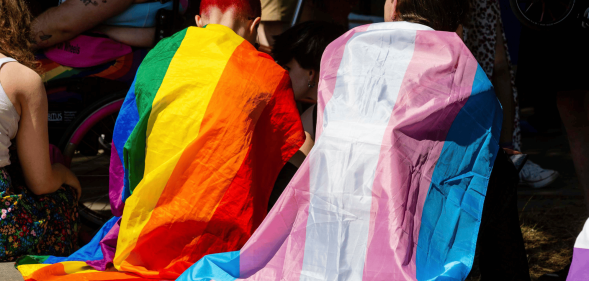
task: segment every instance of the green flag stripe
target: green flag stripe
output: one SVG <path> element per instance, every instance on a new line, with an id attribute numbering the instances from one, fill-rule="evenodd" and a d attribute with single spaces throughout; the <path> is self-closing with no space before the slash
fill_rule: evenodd
<path id="1" fill-rule="evenodd" d="M 152 104 L 166 74 L 169 66 L 172 60 L 186 35 L 187 28 L 170 37 L 162 40 L 153 50 L 148 53 L 138 70 L 135 83 L 135 91 L 137 107 L 140 119 L 125 144 L 124 149 L 124 161 L 125 169 L 128 173 L 129 188 L 132 193 L 135 188 L 143 178 L 145 166 L 147 127 L 152 108 Z"/>

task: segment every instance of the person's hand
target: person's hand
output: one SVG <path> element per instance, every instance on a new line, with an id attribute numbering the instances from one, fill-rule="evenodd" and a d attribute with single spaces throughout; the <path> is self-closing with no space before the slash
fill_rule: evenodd
<path id="1" fill-rule="evenodd" d="M 503 149 L 506 153 L 506 154 L 511 156 L 512 155 L 518 155 L 522 154 L 521 152 L 514 150 L 506 148 L 503 148 Z"/>
<path id="2" fill-rule="evenodd" d="M 77 198 L 79 200 L 80 200 L 82 192 L 81 185 L 79 183 L 79 181 L 77 185 L 69 185 L 76 189 L 78 197 L 77 195 Z"/>
<path id="3" fill-rule="evenodd" d="M 59 163 L 55 163 L 52 165 L 54 169 L 60 170 L 63 176 L 63 184 L 70 186 L 75 189 L 76 189 L 77 193 L 77 199 L 79 200 L 81 196 L 82 191 L 81 189 L 81 185 L 79 181 L 73 172 L 63 165 Z"/>
<path id="4" fill-rule="evenodd" d="M 66 184 L 76 189 L 77 193 L 77 199 L 79 200 L 81 197 L 82 192 L 81 185 L 79 181 L 75 175 L 68 169 L 70 176 L 69 174 L 67 178 L 66 179 L 65 185 Z"/>

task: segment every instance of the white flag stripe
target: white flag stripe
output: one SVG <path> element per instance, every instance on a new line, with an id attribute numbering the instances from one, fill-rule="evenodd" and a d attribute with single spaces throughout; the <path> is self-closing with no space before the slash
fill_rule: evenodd
<path id="1" fill-rule="evenodd" d="M 326 106 L 324 115 L 323 132 L 309 156 L 310 166 L 310 203 L 306 234 L 305 252 L 300 280 L 362 280 L 367 245 L 372 197 L 372 186 L 381 148 L 381 143 L 393 109 L 405 73 L 413 55 L 415 36 L 416 32 L 413 24 L 401 23 L 387 23 L 389 30 L 378 30 L 381 25 L 372 25 L 368 31 L 354 35 L 347 46 L 338 72 L 338 76 L 333 96 Z M 390 25 L 407 25 L 409 30 L 390 30 Z M 403 45 L 398 42 L 414 42 Z"/>
<path id="2" fill-rule="evenodd" d="M 587 220 L 582 231 L 577 238 L 575 243 L 574 247 L 577 248 L 589 249 L 589 220 Z"/>

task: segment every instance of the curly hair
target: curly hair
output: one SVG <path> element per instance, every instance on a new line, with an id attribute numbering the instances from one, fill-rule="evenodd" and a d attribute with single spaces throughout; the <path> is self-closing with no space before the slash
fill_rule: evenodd
<path id="1" fill-rule="evenodd" d="M 0 52 L 6 56 L 11 57 L 20 63 L 38 72 L 38 63 L 35 59 L 34 55 L 31 50 L 31 25 L 32 17 L 24 0 L 0 0 Z"/>

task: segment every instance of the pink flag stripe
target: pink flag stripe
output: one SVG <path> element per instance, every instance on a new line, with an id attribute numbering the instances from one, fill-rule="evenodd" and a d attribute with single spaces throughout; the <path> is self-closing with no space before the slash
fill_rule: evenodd
<path id="1" fill-rule="evenodd" d="M 110 198 L 112 213 L 118 215 L 122 215 L 122 210 L 123 206 L 122 197 L 124 185 L 124 168 L 121 161 L 121 157 L 118 155 L 118 151 L 115 145 L 114 140 L 112 143 L 110 163 L 109 172 L 109 198 Z"/>
<path id="2" fill-rule="evenodd" d="M 451 45 L 453 41 L 460 40 L 455 33 L 448 33 L 444 37 L 432 31 L 417 31 L 415 39 L 415 48 L 411 62 L 407 70 L 399 93 L 400 97 L 395 106 L 383 143 L 373 188 L 372 214 L 377 214 L 371 218 L 368 251 L 363 280 L 378 280 L 377 276 L 390 276 L 392 280 L 416 280 L 416 247 L 418 239 L 422 212 L 434 169 L 443 147 L 446 134 L 459 111 L 468 99 L 477 67 L 477 61 L 466 57 L 458 60 L 457 66 L 453 63 L 460 54 L 457 49 L 437 47 L 444 44 Z M 429 71 L 432 61 L 439 63 L 435 72 Z M 438 72 L 445 73 L 455 72 L 455 76 L 437 75 Z M 382 260 L 382 256 L 394 257 L 396 261 Z M 395 171 L 394 175 L 386 171 Z"/>
<path id="3" fill-rule="evenodd" d="M 339 39 L 331 43 L 324 52 L 324 58 L 325 54 L 329 54 L 328 59 L 322 59 L 321 64 L 320 77 L 323 78 L 319 81 L 318 90 L 323 94 L 318 95 L 316 134 L 316 139 L 318 139 L 323 129 L 323 119 L 325 107 L 333 95 L 337 79 L 338 78 L 332 74 L 336 74 L 340 66 L 347 42 L 357 33 L 365 32 L 372 25 L 365 25 L 354 28 L 343 35 Z"/>
<path id="4" fill-rule="evenodd" d="M 310 196 L 309 191 L 310 164 L 306 160 L 299 169 L 294 178 L 299 178 L 296 182 L 297 188 L 294 188 L 294 181 L 289 184 L 262 224 L 244 246 L 240 252 L 240 276 L 249 280 L 299 280 L 303 259 L 303 251 L 305 243 L 305 231 L 307 223 Z M 304 211 L 299 213 L 299 209 Z"/>

